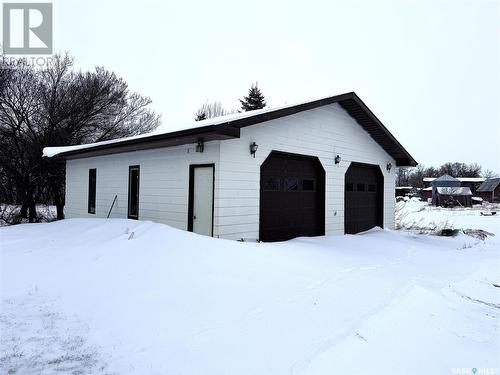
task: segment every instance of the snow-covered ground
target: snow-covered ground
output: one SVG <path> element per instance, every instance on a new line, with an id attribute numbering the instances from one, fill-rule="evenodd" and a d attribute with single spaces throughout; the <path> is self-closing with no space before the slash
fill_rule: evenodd
<path id="1" fill-rule="evenodd" d="M 432 221 L 447 215 L 464 228 L 482 228 L 497 235 L 484 241 L 460 233 L 456 238 L 419 235 L 409 231 L 374 230 L 355 236 L 303 238 L 276 244 L 242 243 L 208 238 L 170 228 L 160 224 L 132 220 L 74 219 L 54 223 L 26 224 L 0 228 L 1 245 L 0 373 L 318 374 L 319 373 L 500 374 L 500 215 L 484 217 L 470 210 L 443 212 L 434 219 L 428 208 L 409 202 L 407 217 Z"/>
<path id="2" fill-rule="evenodd" d="M 455 229 L 480 229 L 488 231 L 492 233 L 499 233 L 500 229 L 500 204 L 493 204 L 485 203 L 482 205 L 476 205 L 471 208 L 445 208 L 433 206 L 416 198 L 413 198 L 406 202 L 398 202 L 397 207 L 402 208 L 403 215 L 400 214 L 403 227 L 411 227 L 413 226 L 427 228 L 435 226 L 439 228 L 443 227 Z M 484 216 L 480 214 L 488 214 L 496 211 L 496 216 Z"/>

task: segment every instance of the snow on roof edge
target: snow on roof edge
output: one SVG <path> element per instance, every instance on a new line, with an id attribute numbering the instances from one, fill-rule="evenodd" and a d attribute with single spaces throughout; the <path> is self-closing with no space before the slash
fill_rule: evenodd
<path id="1" fill-rule="evenodd" d="M 81 150 L 98 146 L 118 143 L 136 139 L 147 138 L 151 136 L 168 134 L 180 131 L 192 129 L 205 126 L 220 125 L 227 122 L 250 117 L 304 104 L 320 100 L 331 98 L 335 96 L 344 95 L 340 94 L 338 95 L 329 95 L 301 101 L 274 107 L 269 106 L 262 109 L 245 112 L 235 113 L 208 119 L 199 121 L 194 121 L 187 126 L 176 129 L 165 131 L 160 131 L 157 129 L 152 132 L 135 136 L 115 139 L 111 140 L 85 144 L 68 146 L 51 146 L 43 148 L 43 156 L 48 157 L 54 157 L 66 152 Z"/>
<path id="2" fill-rule="evenodd" d="M 436 188 L 438 193 L 444 195 L 472 195 L 472 193 L 469 187 L 438 187 Z"/>
<path id="3" fill-rule="evenodd" d="M 458 177 L 454 179 L 461 181 L 459 182 L 483 182 L 487 179 L 486 178 L 480 177 Z M 437 179 L 436 177 L 424 177 L 423 180 L 425 182 L 431 182 Z"/>

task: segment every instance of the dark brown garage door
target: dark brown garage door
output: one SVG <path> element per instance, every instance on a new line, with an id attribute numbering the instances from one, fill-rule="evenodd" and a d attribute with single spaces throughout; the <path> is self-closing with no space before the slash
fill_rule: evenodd
<path id="1" fill-rule="evenodd" d="M 317 158 L 293 154 L 284 153 L 273 151 L 261 166 L 260 204 L 260 241 L 281 241 L 300 236 L 315 236 L 324 234 L 325 205 L 324 201 L 325 191 L 325 172 Z"/>
<path id="2" fill-rule="evenodd" d="M 352 163 L 345 175 L 345 233 L 349 234 L 353 234 L 368 230 L 376 226 L 383 227 L 383 176 L 378 166 L 354 163 Z"/>

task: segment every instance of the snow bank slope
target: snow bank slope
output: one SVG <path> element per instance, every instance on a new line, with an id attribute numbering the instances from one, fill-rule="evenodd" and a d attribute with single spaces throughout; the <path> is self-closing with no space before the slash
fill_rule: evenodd
<path id="1" fill-rule="evenodd" d="M 499 312 L 500 278 L 498 273 L 499 247 L 496 239 L 483 242 L 464 236 L 450 239 L 414 235 L 403 232 L 375 230 L 356 236 L 305 238 L 274 244 L 252 244 L 213 239 L 173 229 L 164 225 L 130 220 L 73 219 L 49 224 L 31 224 L 0 228 L 2 295 L 0 355 L 0 371 L 45 372 L 65 371 L 133 373 L 250 373 L 255 374 L 401 372 L 450 373 L 452 368 L 473 367 L 499 367 Z"/>

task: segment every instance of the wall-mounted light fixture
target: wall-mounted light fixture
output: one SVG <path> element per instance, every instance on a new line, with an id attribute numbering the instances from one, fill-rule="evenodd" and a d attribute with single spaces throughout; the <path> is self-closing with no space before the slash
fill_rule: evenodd
<path id="1" fill-rule="evenodd" d="M 256 142 L 252 142 L 250 145 L 250 153 L 255 159 L 255 155 L 258 148 L 258 144 L 257 146 Z"/>
<path id="2" fill-rule="evenodd" d="M 336 155 L 334 159 L 335 164 L 339 164 L 341 160 L 341 159 L 340 155 Z"/>
<path id="3" fill-rule="evenodd" d="M 204 144 L 203 139 L 199 139 L 195 149 L 196 152 L 198 152 L 202 153 L 204 150 Z"/>
<path id="4" fill-rule="evenodd" d="M 388 162 L 390 163 L 387 163 L 386 168 L 389 173 L 390 173 L 390 172 L 392 168 L 392 163 Z"/>

